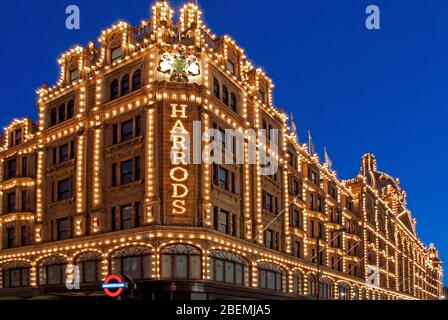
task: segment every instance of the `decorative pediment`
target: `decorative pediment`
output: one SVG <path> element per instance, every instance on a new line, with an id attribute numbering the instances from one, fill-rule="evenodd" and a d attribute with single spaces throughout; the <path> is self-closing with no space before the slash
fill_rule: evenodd
<path id="1" fill-rule="evenodd" d="M 404 211 L 398 218 L 403 224 L 411 233 L 415 235 L 415 221 L 411 216 L 409 211 Z"/>

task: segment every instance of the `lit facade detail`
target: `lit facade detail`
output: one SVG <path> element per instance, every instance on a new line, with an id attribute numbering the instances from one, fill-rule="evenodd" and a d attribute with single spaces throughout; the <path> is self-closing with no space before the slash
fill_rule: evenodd
<path id="1" fill-rule="evenodd" d="M 273 81 L 260 69 L 255 68 L 238 45 L 229 36 L 217 37 L 203 24 L 199 7 L 190 3 L 180 9 L 180 25 L 173 21 L 174 12 L 167 2 L 159 1 L 153 7 L 153 16 L 136 27 L 120 22 L 101 33 L 97 44 L 91 42 L 85 48 L 76 47 L 61 55 L 59 82 L 54 86 L 44 85 L 38 92 L 38 121 L 14 120 L 5 130 L 0 149 L 0 295 L 10 291 L 11 270 L 22 270 L 28 277 L 15 290 L 49 286 L 43 272 L 52 266 L 93 262 L 99 273 L 90 275 L 97 283 L 118 268 L 118 262 L 130 257 L 137 259 L 144 268 L 134 275 L 138 280 L 159 281 L 208 281 L 212 291 L 215 285 L 225 284 L 229 297 L 279 298 L 292 299 L 315 296 L 318 290 L 322 299 L 439 299 L 442 295 L 442 267 L 435 245 L 425 246 L 416 234 L 416 223 L 407 207 L 406 195 L 396 179 L 378 170 L 375 156 L 368 154 L 364 155 L 358 177 L 343 182 L 299 142 L 289 127 L 286 113 L 273 104 Z M 181 152 L 186 143 L 181 132 L 193 133 L 193 121 L 200 121 L 203 128 L 250 130 L 270 128 L 279 130 L 280 144 L 278 152 L 279 170 L 275 176 L 261 176 L 260 150 L 272 151 L 259 135 L 255 137 L 258 148 L 255 165 L 248 165 L 250 141 L 244 141 L 244 165 L 185 164 L 183 152 L 172 154 L 173 143 Z M 187 257 L 189 274 L 181 276 L 171 269 L 175 255 Z M 226 263 L 235 274 L 226 278 L 220 271 L 221 263 Z M 378 271 L 376 283 L 366 283 L 372 268 Z M 284 209 L 284 214 L 265 230 L 266 226 Z M 316 263 L 318 255 L 322 265 L 318 269 Z M 322 285 L 316 290 L 318 279 Z"/>

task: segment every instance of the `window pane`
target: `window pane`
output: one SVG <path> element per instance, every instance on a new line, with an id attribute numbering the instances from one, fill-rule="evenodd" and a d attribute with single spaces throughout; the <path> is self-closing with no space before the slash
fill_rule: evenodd
<path id="1" fill-rule="evenodd" d="M 147 255 L 142 257 L 143 263 L 143 278 L 146 279 L 150 279 L 152 275 L 152 259 L 150 255 Z"/>
<path id="2" fill-rule="evenodd" d="M 175 258 L 175 279 L 187 279 L 188 275 L 187 264 L 187 256 L 183 255 L 176 255 Z"/>
<path id="3" fill-rule="evenodd" d="M 129 258 L 124 258 L 123 261 L 123 273 L 127 275 L 133 279 L 138 280 L 142 278 L 141 261 L 141 257 L 133 257 Z"/>
<path id="4" fill-rule="evenodd" d="M 119 258 L 115 258 L 117 259 L 112 259 L 111 268 L 112 273 L 115 274 L 121 274 L 121 259 Z"/>
<path id="5" fill-rule="evenodd" d="M 48 283 L 49 285 L 60 284 L 62 279 L 61 278 L 61 266 L 59 265 L 54 265 L 50 266 L 47 266 L 48 279 Z"/>
<path id="6" fill-rule="evenodd" d="M 276 290 L 281 291 L 282 289 L 282 275 L 278 273 L 276 273 Z"/>
<path id="7" fill-rule="evenodd" d="M 29 270 L 27 269 L 22 269 L 22 286 L 28 286 L 28 284 Z"/>
<path id="8" fill-rule="evenodd" d="M 82 273 L 83 271 L 83 280 L 86 282 L 93 282 L 97 281 L 97 277 L 96 279 L 97 273 L 97 261 L 88 261 L 84 263 Z"/>
<path id="9" fill-rule="evenodd" d="M 224 264 L 222 260 L 219 260 L 215 259 L 215 280 L 221 282 L 225 281 L 224 280 Z"/>
<path id="10" fill-rule="evenodd" d="M 262 270 L 260 270 L 259 278 L 260 288 L 265 289 L 266 287 L 266 271 Z"/>
<path id="11" fill-rule="evenodd" d="M 190 279 L 195 280 L 200 280 L 201 278 L 201 257 L 199 256 L 190 256 Z"/>
<path id="12" fill-rule="evenodd" d="M 128 229 L 133 228 L 133 223 L 132 208 L 131 206 L 121 207 L 121 228 L 124 230 Z"/>
<path id="13" fill-rule="evenodd" d="M 164 279 L 171 279 L 173 275 L 172 272 L 172 256 L 170 255 L 163 255 L 161 258 L 161 278 Z"/>
<path id="14" fill-rule="evenodd" d="M 226 277 L 225 282 L 228 283 L 232 284 L 235 283 L 235 279 L 234 275 L 235 271 L 235 266 L 233 262 L 227 262 L 225 263 Z"/>
<path id="15" fill-rule="evenodd" d="M 112 62 L 116 60 L 121 58 L 122 54 L 122 52 L 121 47 L 116 47 L 118 48 L 114 48 L 111 53 Z"/>
<path id="16" fill-rule="evenodd" d="M 5 288 L 9 288 L 10 286 L 10 272 L 9 270 L 5 270 L 3 274 L 3 287 Z"/>
<path id="17" fill-rule="evenodd" d="M 65 179 L 67 180 L 59 181 L 58 184 L 58 200 L 61 201 L 69 199 L 70 195 L 70 190 L 69 186 L 70 184 L 69 179 Z"/>
<path id="18" fill-rule="evenodd" d="M 40 267 L 39 270 L 39 284 L 42 285 L 46 284 L 46 278 L 47 280 L 46 273 L 46 268 L 44 267 Z"/>
<path id="19" fill-rule="evenodd" d="M 11 283 L 12 287 L 20 287 L 21 285 L 21 279 L 20 281 L 21 274 L 21 270 L 19 269 L 14 269 L 16 270 L 11 270 Z"/>
<path id="20" fill-rule="evenodd" d="M 122 142 L 132 139 L 133 135 L 133 121 L 131 120 L 122 124 L 121 129 L 121 137 Z"/>
<path id="21" fill-rule="evenodd" d="M 236 280 L 235 278 L 235 283 L 240 285 L 244 285 L 244 267 L 242 265 L 238 264 L 236 264 L 235 269 L 236 275 L 235 273 Z"/>
<path id="22" fill-rule="evenodd" d="M 130 183 L 133 181 L 133 162 L 134 161 L 130 160 L 121 163 L 121 184 L 125 184 Z"/>
<path id="23" fill-rule="evenodd" d="M 276 277 L 275 273 L 271 272 L 267 272 L 267 288 L 273 290 L 277 289 L 276 288 L 276 283 L 275 285 Z"/>

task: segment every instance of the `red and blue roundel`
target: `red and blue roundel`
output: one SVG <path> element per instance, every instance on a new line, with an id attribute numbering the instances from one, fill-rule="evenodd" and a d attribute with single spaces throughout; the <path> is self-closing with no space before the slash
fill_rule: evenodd
<path id="1" fill-rule="evenodd" d="M 108 296 L 112 298 L 116 298 L 123 294 L 124 290 L 128 288 L 128 284 L 127 283 L 123 278 L 122 276 L 114 274 L 112 274 L 107 277 L 102 285 L 102 288 L 106 294 Z"/>

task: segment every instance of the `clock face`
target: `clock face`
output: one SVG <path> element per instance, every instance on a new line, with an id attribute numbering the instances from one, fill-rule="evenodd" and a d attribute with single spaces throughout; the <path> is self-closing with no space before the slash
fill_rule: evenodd
<path id="1" fill-rule="evenodd" d="M 163 73 L 171 75 L 170 81 L 183 82 L 188 82 L 190 76 L 198 76 L 200 73 L 200 67 L 198 58 L 194 55 L 190 54 L 191 55 L 186 54 L 182 51 L 178 51 L 173 53 L 169 52 L 166 52 L 162 54 L 158 70 Z"/>

